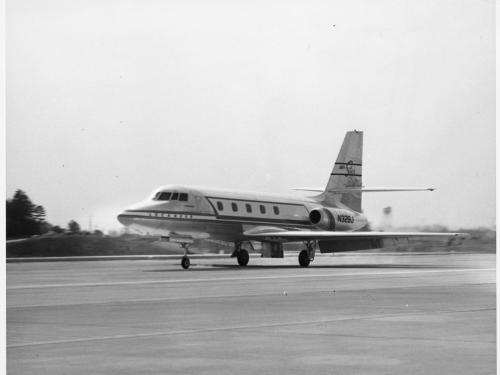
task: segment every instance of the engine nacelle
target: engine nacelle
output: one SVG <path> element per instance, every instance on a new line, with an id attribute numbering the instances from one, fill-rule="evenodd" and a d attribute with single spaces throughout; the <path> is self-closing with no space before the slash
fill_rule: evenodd
<path id="1" fill-rule="evenodd" d="M 310 211 L 309 215 L 309 219 L 312 224 L 324 230 L 335 231 L 349 231 L 361 229 L 368 223 L 364 215 L 344 209 L 320 207 L 322 208 L 316 208 Z"/>

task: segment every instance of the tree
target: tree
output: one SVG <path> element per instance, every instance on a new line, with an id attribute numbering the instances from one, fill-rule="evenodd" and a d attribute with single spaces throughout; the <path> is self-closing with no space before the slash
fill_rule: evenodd
<path id="1" fill-rule="evenodd" d="M 7 237 L 19 237 L 28 236 L 36 234 L 42 234 L 48 230 L 48 224 L 45 220 L 45 210 L 42 206 L 38 206 L 33 203 L 24 191 L 17 189 L 12 199 L 6 201 L 6 221 Z"/>
<path id="2" fill-rule="evenodd" d="M 12 200 L 7 200 L 6 211 L 7 217 L 17 221 L 27 220 L 32 218 L 32 214 L 35 207 L 25 192 L 19 189 L 17 189 Z"/>
<path id="3" fill-rule="evenodd" d="M 68 230 L 73 234 L 79 234 L 80 232 L 80 226 L 76 221 L 72 220 L 68 223 Z"/>
<path id="4" fill-rule="evenodd" d="M 60 227 L 56 225 L 54 226 L 52 226 L 51 229 L 54 233 L 59 233 L 57 234 L 63 233 L 64 230 Z"/>
<path id="5" fill-rule="evenodd" d="M 46 216 L 45 210 L 43 207 L 38 205 L 39 206 L 34 206 L 34 207 L 32 211 L 32 215 L 35 220 L 39 222 L 41 222 L 45 221 L 45 214 Z"/>

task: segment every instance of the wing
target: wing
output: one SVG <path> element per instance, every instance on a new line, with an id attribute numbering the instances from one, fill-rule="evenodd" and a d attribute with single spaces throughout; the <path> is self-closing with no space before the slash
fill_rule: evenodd
<path id="1" fill-rule="evenodd" d="M 293 230 L 295 231 L 285 230 L 281 231 L 276 228 L 269 230 L 255 228 L 255 229 L 244 232 L 245 236 L 253 240 L 265 240 L 287 242 L 312 241 L 319 240 L 332 240 L 381 239 L 410 238 L 432 238 L 430 237 L 450 238 L 454 237 L 459 238 L 463 238 L 468 234 L 460 233 L 414 232 L 382 232 L 362 231 L 342 232 L 331 231 Z"/>

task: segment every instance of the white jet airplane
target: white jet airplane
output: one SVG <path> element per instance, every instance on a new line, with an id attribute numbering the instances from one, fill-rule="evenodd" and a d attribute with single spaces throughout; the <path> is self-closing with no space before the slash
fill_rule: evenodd
<path id="1" fill-rule="evenodd" d="M 367 226 L 367 220 L 361 209 L 362 193 L 381 191 L 432 191 L 432 188 L 365 188 L 362 184 L 362 155 L 363 133 L 359 131 L 349 131 L 346 135 L 325 189 L 305 188 L 297 190 L 316 191 L 320 194 L 310 197 L 298 198 L 266 193 L 248 193 L 172 185 L 159 187 L 145 200 L 127 209 L 118 215 L 118 219 L 122 224 L 142 233 L 159 236 L 164 239 L 181 244 L 184 249 L 181 265 L 186 269 L 190 266 L 188 247 L 197 239 L 213 240 L 234 243 L 234 251 L 232 255 L 236 257 L 240 266 L 247 266 L 250 254 L 244 247 L 254 250 L 252 241 L 261 242 L 261 257 L 283 258 L 283 242 L 303 242 L 305 247 L 298 256 L 299 265 L 306 268 L 314 258 L 317 246 L 322 253 L 368 249 L 383 247 L 383 240 L 416 237 L 449 237 L 459 237 L 461 233 L 378 232 L 362 230 Z"/>

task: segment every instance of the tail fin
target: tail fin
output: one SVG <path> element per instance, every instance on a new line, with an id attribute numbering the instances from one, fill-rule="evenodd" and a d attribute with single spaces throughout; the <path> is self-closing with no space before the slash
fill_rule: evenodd
<path id="1" fill-rule="evenodd" d="M 318 198 L 321 203 L 327 205 L 332 205 L 346 206 L 351 209 L 361 213 L 361 192 L 334 192 L 334 190 L 340 190 L 343 188 L 362 188 L 362 160 L 363 138 L 363 131 L 354 131 L 347 132 L 342 145 L 325 190 Z"/>

